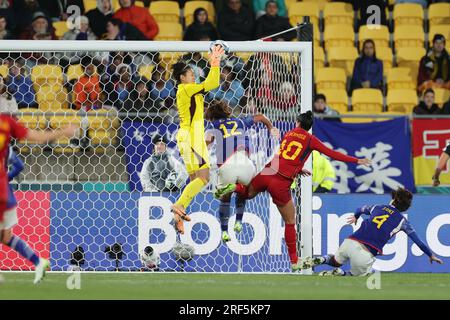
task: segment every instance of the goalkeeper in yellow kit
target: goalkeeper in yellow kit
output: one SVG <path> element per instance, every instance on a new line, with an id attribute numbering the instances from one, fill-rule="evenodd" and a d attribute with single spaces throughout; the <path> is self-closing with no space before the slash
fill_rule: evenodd
<path id="1" fill-rule="evenodd" d="M 220 65 L 221 57 L 225 52 L 223 46 L 217 45 L 211 49 L 209 56 L 209 62 L 211 67 L 208 75 L 204 82 L 199 84 L 195 83 L 195 76 L 193 71 L 190 66 L 183 62 L 179 62 L 173 65 L 173 76 L 178 84 L 176 99 L 176 103 L 180 120 L 180 127 L 176 137 L 179 150 L 185 164 L 188 173 L 190 177 L 190 182 L 183 191 L 180 197 L 172 207 L 175 225 L 176 230 L 182 234 L 184 233 L 183 220 L 190 221 L 185 211 L 193 199 L 203 188 L 209 182 L 209 170 L 210 166 L 209 161 L 208 151 L 204 136 L 205 132 L 204 125 L 204 94 L 209 91 L 219 87 L 220 75 Z"/>

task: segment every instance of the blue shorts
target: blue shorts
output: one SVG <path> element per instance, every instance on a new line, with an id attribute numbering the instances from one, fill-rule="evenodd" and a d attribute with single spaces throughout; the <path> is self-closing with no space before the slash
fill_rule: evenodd
<path id="1" fill-rule="evenodd" d="M 7 209 L 9 209 L 13 208 L 17 206 L 17 201 L 14 194 L 13 190 L 10 184 L 8 184 L 8 194 Z"/>

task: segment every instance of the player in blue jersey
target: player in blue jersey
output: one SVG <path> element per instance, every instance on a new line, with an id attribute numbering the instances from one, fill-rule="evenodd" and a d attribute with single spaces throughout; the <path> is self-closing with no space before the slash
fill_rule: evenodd
<path id="1" fill-rule="evenodd" d="M 369 218 L 364 220 L 359 229 L 346 239 L 344 241 L 335 255 L 320 256 L 312 258 L 310 257 L 305 258 L 301 266 L 302 269 L 307 269 L 320 264 L 327 264 L 337 268 L 331 271 L 327 271 L 320 273 L 323 275 L 344 275 L 363 276 L 371 273 L 373 262 L 374 264 L 376 255 L 382 254 L 382 250 L 384 246 L 397 232 L 401 231 L 405 232 L 412 241 L 429 257 L 430 263 L 435 262 L 441 264 L 444 262 L 433 254 L 429 248 L 419 237 L 411 225 L 401 213 L 407 210 L 411 205 L 413 194 L 402 187 L 392 191 L 392 201 L 387 205 L 364 206 L 358 209 L 354 216 L 348 219 L 349 224 L 356 223 L 358 219 L 361 215 L 369 215 Z M 349 260 L 351 268 L 347 273 L 339 268 Z"/>
<path id="2" fill-rule="evenodd" d="M 272 123 L 268 118 L 261 114 L 242 117 L 232 117 L 232 111 L 225 102 L 214 100 L 211 103 L 205 114 L 205 119 L 211 122 L 207 130 L 206 139 L 208 145 L 215 140 L 218 171 L 218 177 L 217 188 L 218 190 L 230 184 L 239 183 L 248 185 L 256 173 L 256 169 L 249 157 L 251 150 L 250 141 L 246 131 L 256 123 L 263 123 L 274 138 L 279 139 L 279 132 L 277 128 L 273 127 Z M 231 240 L 228 231 L 228 222 L 230 214 L 230 209 L 231 193 L 220 198 L 219 214 L 222 233 L 222 240 L 226 242 Z M 242 231 L 242 219 L 246 200 L 237 196 L 236 201 L 236 222 L 234 228 L 236 232 Z"/>

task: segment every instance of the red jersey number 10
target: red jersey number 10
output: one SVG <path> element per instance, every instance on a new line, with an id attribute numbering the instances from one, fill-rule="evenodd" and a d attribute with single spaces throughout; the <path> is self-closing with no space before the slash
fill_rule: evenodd
<path id="1" fill-rule="evenodd" d="M 278 155 L 287 160 L 296 160 L 303 148 L 303 145 L 299 142 L 294 140 L 287 143 L 287 140 L 283 140 L 283 141 L 279 150 L 277 153 Z"/>

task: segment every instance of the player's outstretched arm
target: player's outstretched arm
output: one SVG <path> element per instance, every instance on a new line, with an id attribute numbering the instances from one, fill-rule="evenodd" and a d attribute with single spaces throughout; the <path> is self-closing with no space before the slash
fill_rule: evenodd
<path id="1" fill-rule="evenodd" d="M 433 182 L 433 186 L 435 186 L 435 187 L 440 185 L 440 181 L 439 178 L 440 174 L 444 169 L 448 160 L 449 160 L 450 156 L 445 152 L 443 152 L 440 157 L 439 160 L 438 164 L 435 170 L 435 172 L 432 178 Z"/>
<path id="2" fill-rule="evenodd" d="M 71 124 L 65 127 L 65 128 L 48 131 L 42 131 L 38 130 L 28 129 L 26 139 L 35 141 L 38 143 L 47 143 L 58 139 L 64 137 L 70 138 L 75 136 L 75 132 L 76 133 L 80 126 Z"/>
<path id="3" fill-rule="evenodd" d="M 211 66 L 210 70 L 203 84 L 204 92 L 210 91 L 219 87 L 220 83 L 220 64 L 221 58 L 225 52 L 222 46 L 216 45 L 209 54 L 209 62 Z"/>
<path id="4" fill-rule="evenodd" d="M 271 134 L 271 135 L 277 139 L 281 138 L 280 137 L 280 133 L 278 129 L 279 128 L 274 127 L 270 119 L 265 116 L 266 115 L 260 114 L 256 114 L 254 117 L 254 122 L 260 122 L 264 124 Z"/>
<path id="5" fill-rule="evenodd" d="M 312 136 L 310 145 L 311 149 L 316 150 L 334 159 L 339 161 L 346 162 L 355 163 L 368 166 L 372 162 L 368 159 L 359 159 L 355 157 L 349 156 L 331 149 L 324 145 L 319 139 L 314 136 Z"/>

